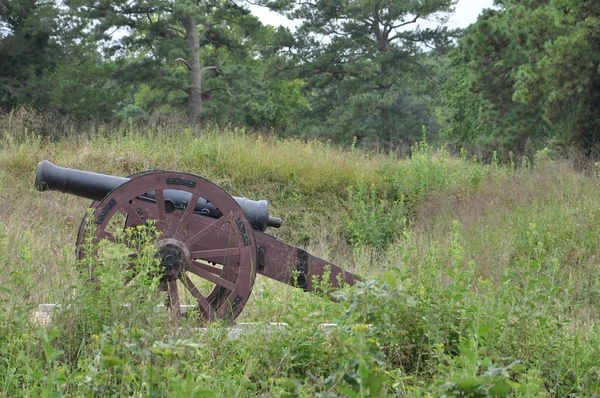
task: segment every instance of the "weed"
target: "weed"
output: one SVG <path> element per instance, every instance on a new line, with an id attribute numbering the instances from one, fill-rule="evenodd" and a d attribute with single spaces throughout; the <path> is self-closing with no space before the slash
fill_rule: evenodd
<path id="1" fill-rule="evenodd" d="M 345 224 L 349 237 L 350 242 L 356 246 L 368 246 L 378 248 L 384 248 L 396 239 L 402 231 L 406 223 L 406 219 L 404 213 L 403 198 L 391 202 L 385 201 L 377 191 L 375 185 L 368 186 L 366 183 L 362 182 L 355 187 L 349 187 L 348 191 L 349 213 L 346 218 Z"/>

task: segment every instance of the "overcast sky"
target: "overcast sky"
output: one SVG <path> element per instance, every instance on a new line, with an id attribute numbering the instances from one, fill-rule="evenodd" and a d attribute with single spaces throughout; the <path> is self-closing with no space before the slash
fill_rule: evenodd
<path id="1" fill-rule="evenodd" d="M 459 0 L 456 9 L 455 14 L 451 18 L 450 22 L 453 26 L 463 28 L 475 22 L 477 18 L 481 11 L 485 8 L 491 8 L 493 5 L 493 0 Z"/>
<path id="2" fill-rule="evenodd" d="M 463 28 L 476 21 L 478 14 L 485 8 L 493 7 L 493 0 L 459 0 L 454 15 L 450 17 L 449 25 L 452 27 L 456 27 Z M 293 23 L 286 18 L 270 11 L 263 7 L 250 6 L 250 8 L 254 14 L 258 16 L 262 21 L 264 23 L 275 25 L 293 26 Z"/>

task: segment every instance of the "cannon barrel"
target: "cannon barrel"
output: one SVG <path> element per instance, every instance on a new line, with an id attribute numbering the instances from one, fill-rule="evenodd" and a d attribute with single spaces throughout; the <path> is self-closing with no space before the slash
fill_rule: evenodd
<path id="1" fill-rule="evenodd" d="M 45 159 L 38 164 L 35 182 L 35 188 L 40 191 L 54 190 L 98 201 L 103 199 L 111 191 L 130 180 L 129 178 L 119 177 L 60 167 L 55 165 Z M 269 216 L 268 204 L 266 200 L 255 201 L 245 198 L 233 197 L 243 210 L 255 230 L 264 231 L 268 226 L 278 228 L 282 225 L 282 219 Z M 189 192 L 174 190 L 164 190 L 165 201 L 169 200 L 175 208 L 185 208 L 193 195 Z M 194 212 L 214 218 L 219 218 L 222 214 L 216 207 L 204 198 L 200 198 L 194 207 Z M 142 196 L 142 199 L 155 200 L 155 192 L 148 192 Z"/>

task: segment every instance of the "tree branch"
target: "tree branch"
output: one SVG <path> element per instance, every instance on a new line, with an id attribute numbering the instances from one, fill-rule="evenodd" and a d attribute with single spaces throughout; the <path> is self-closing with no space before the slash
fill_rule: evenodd
<path id="1" fill-rule="evenodd" d="M 209 24 L 201 33 L 200 31 L 199 37 L 204 36 L 209 30 L 215 26 L 217 26 L 221 24 L 223 22 L 217 22 Z"/>
<path id="2" fill-rule="evenodd" d="M 170 26 L 168 26 L 167 29 L 171 30 L 184 36 L 187 34 L 183 31 L 174 27 Z"/>
<path id="3" fill-rule="evenodd" d="M 227 86 L 225 88 L 221 87 L 212 88 L 201 92 L 203 96 L 212 92 L 217 91 L 223 90 L 227 91 L 227 94 L 232 97 L 234 96 L 231 92 L 231 90 L 238 91 L 245 91 L 245 89 L 241 88 L 231 88 Z"/>
<path id="4" fill-rule="evenodd" d="M 181 58 L 177 58 L 176 60 L 175 58 L 175 62 L 180 62 L 184 63 L 187 67 L 190 72 L 192 69 L 192 67 L 190 65 L 185 59 Z"/>
<path id="5" fill-rule="evenodd" d="M 397 28 L 405 26 L 411 24 L 416 23 L 417 21 L 420 17 L 421 16 L 417 14 L 414 19 L 410 21 L 404 22 L 400 24 L 392 26 L 392 29 L 397 29 Z"/>
<path id="6" fill-rule="evenodd" d="M 438 84 L 441 84 L 441 82 L 431 75 L 428 70 L 424 66 L 417 62 L 411 59 L 407 59 L 405 60 L 421 68 L 424 73 L 433 81 Z"/>
<path id="7" fill-rule="evenodd" d="M 329 68 L 319 68 L 318 71 L 322 73 L 327 73 L 338 76 L 349 76 L 358 78 L 361 77 L 360 73 L 352 72 L 345 71 L 343 68 L 339 67 L 333 67 Z"/>
<path id="8" fill-rule="evenodd" d="M 216 66 L 209 66 L 202 68 L 199 73 L 200 73 L 201 76 L 204 72 L 205 72 L 209 70 L 217 70 L 218 72 L 218 67 Z"/>

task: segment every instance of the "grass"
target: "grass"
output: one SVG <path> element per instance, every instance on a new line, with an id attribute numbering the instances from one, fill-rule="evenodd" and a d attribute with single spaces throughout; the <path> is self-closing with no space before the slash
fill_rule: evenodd
<path id="1" fill-rule="evenodd" d="M 597 317 L 600 300 L 600 184 L 593 171 L 577 172 L 567 162 L 550 160 L 544 152 L 526 166 L 485 164 L 420 143 L 408 158 L 337 148 L 322 143 L 280 139 L 236 130 L 204 132 L 200 137 L 179 126 L 89 126 L 77 132 L 64 119 L 58 123 L 72 133 L 67 139 L 40 139 L 35 131 L 53 131 L 47 120 L 29 125 L 22 114 L 0 117 L 0 325 L 0 353 L 0 390 L 7 396 L 354 396 L 460 396 L 573 397 L 596 396 L 600 390 L 600 334 Z M 73 252 L 76 231 L 90 201 L 53 192 L 39 193 L 33 190 L 35 167 L 44 158 L 58 165 L 116 175 L 126 175 L 149 169 L 181 170 L 204 176 L 232 194 L 257 199 L 269 199 L 272 214 L 285 220 L 277 236 L 360 274 L 367 281 L 340 293 L 340 304 L 260 278 L 240 320 L 263 322 L 287 322 L 291 327 L 269 333 L 251 333 L 236 342 L 225 339 L 223 325 L 215 324 L 202 333 L 189 324 L 173 324 L 166 315 L 150 310 L 161 298 L 155 294 L 156 280 L 140 278 L 124 289 L 119 255 L 101 260 L 98 289 L 83 281 L 76 269 Z M 62 302 L 64 310 L 43 328 L 31 321 L 32 310 L 41 302 Z M 339 325 L 327 332 L 317 326 L 328 321 Z"/>

